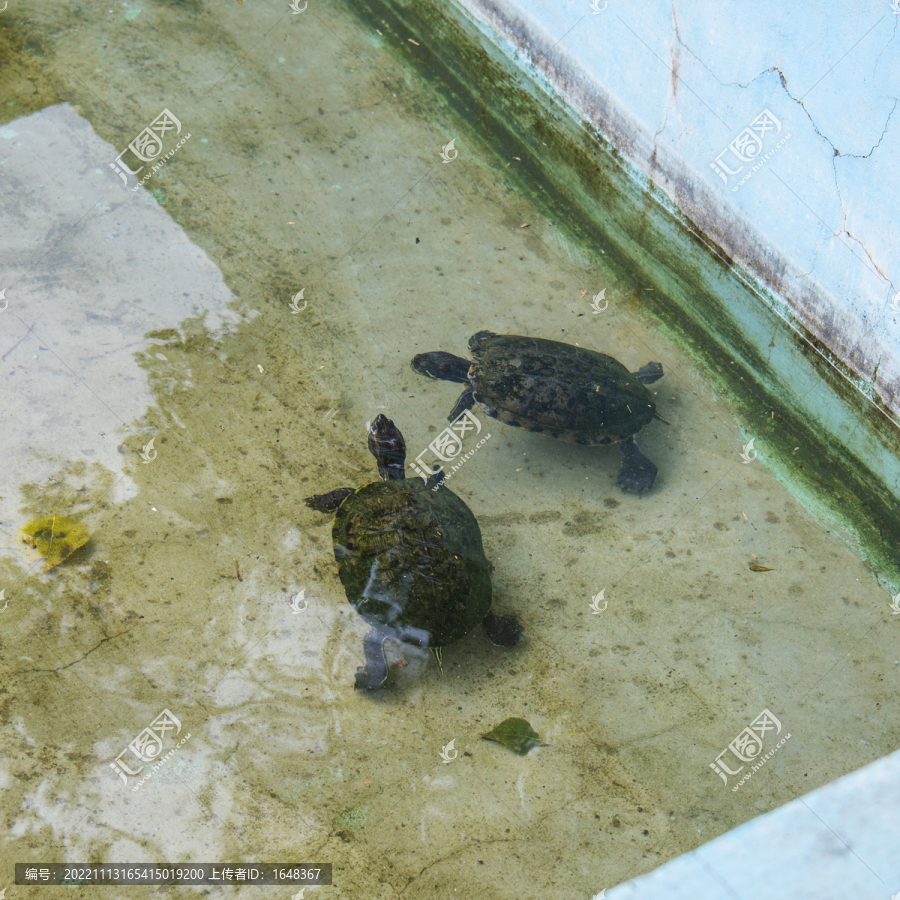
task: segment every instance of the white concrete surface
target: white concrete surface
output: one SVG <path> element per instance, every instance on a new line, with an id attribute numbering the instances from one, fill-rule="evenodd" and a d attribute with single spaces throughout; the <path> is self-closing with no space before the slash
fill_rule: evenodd
<path id="1" fill-rule="evenodd" d="M 0 167 L 5 197 L 28 198 L 0 206 L 0 232 L 6 237 L 0 255 L 5 287 L 0 320 L 0 338 L 4 343 L 0 371 L 5 383 L 0 453 L 6 462 L 0 480 L 0 521 L 9 524 L 18 521 L 21 484 L 43 484 L 55 477 L 60 466 L 90 483 L 85 473 L 98 466 L 112 472 L 117 503 L 135 495 L 117 446 L 154 400 L 145 373 L 134 358 L 137 351 L 154 345 L 142 335 L 194 316 L 203 320 L 207 330 L 217 331 L 232 325 L 240 316 L 226 306 L 233 298 L 216 266 L 190 241 L 149 191 L 131 192 L 107 168 L 120 151 L 102 140 L 70 105 L 64 102 L 0 126 Z M 16 547 L 0 547 L 0 555 L 28 566 Z M 177 290 L 172 286 L 171 271 L 180 272 Z"/>
<path id="2" fill-rule="evenodd" d="M 752 5 L 695 0 L 690 5 L 662 0 L 594 0 L 594 9 L 587 0 L 459 0 L 460 4 L 530 70 L 540 75 L 578 114 L 620 150 L 640 178 L 650 179 L 737 263 L 771 291 L 784 316 L 810 331 L 854 384 L 896 414 L 900 412 L 900 257 L 894 199 L 900 192 L 900 115 L 895 115 L 900 89 L 897 0 L 873 0 L 835 5 L 807 0 L 787 5 L 767 0 Z M 774 124 L 755 142 L 735 145 L 743 161 L 729 148 L 768 109 Z"/>
<path id="3" fill-rule="evenodd" d="M 662 897 L 672 900 L 703 900 L 707 898 L 746 900 L 762 896 L 776 900 L 822 900 L 826 898 L 855 898 L 859 900 L 888 900 L 900 894 L 900 856 L 897 845 L 897 830 L 900 819 L 900 752 L 895 753 L 745 824 L 646 875 L 605 892 L 605 900 L 649 900 Z"/>

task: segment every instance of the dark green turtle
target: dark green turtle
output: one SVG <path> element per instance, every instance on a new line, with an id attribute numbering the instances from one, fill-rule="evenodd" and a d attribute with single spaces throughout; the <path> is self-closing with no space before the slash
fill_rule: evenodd
<path id="1" fill-rule="evenodd" d="M 612 357 L 595 351 L 547 339 L 479 332 L 469 338 L 472 362 L 441 351 L 418 354 L 412 361 L 412 367 L 421 374 L 467 385 L 449 416 L 450 422 L 477 402 L 488 415 L 502 422 L 582 445 L 618 444 L 623 458 L 617 484 L 625 491 L 640 494 L 652 488 L 658 468 L 639 451 L 633 436 L 657 416 L 652 396 L 645 386 L 664 376 L 661 364 L 653 361 L 633 374 Z"/>
<path id="2" fill-rule="evenodd" d="M 464 636 L 479 623 L 492 643 L 501 646 L 516 645 L 523 631 L 516 619 L 492 614 L 492 585 L 478 524 L 469 507 L 443 484 L 443 474 L 437 472 L 430 478 L 405 479 L 405 443 L 402 435 L 390 419 L 381 414 L 367 427 L 369 451 L 376 457 L 381 480 L 358 489 L 342 488 L 304 500 L 307 506 L 320 512 L 336 512 L 331 533 L 340 578 L 349 602 L 372 628 L 364 639 L 365 666 L 357 669 L 355 688 L 373 690 L 383 686 L 388 672 L 384 648 L 385 638 L 390 637 L 414 647 L 431 649 L 440 663 L 440 649 Z"/>

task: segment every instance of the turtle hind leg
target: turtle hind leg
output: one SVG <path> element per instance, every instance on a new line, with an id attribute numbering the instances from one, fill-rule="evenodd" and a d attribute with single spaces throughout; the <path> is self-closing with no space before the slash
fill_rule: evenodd
<path id="1" fill-rule="evenodd" d="M 382 688 L 387 678 L 388 668 L 384 649 L 385 635 L 378 631 L 373 629 L 364 637 L 363 646 L 366 662 L 365 666 L 357 668 L 355 679 L 355 689 L 373 691 Z"/>
<path id="2" fill-rule="evenodd" d="M 448 421 L 453 421 L 466 410 L 471 409 L 474 405 L 475 401 L 474 394 L 472 387 L 468 386 L 461 394 L 457 400 L 453 409 L 448 416 Z"/>
<path id="3" fill-rule="evenodd" d="M 650 362 L 636 372 L 632 373 L 644 384 L 651 384 L 663 377 L 664 374 L 662 365 L 658 362 Z"/>
<path id="4" fill-rule="evenodd" d="M 519 622 L 513 616 L 498 616 L 489 612 L 482 622 L 482 629 L 491 643 L 497 646 L 511 647 L 517 644 L 523 635 L 523 629 Z"/>
<path id="5" fill-rule="evenodd" d="M 354 488 L 340 488 L 322 495 L 315 495 L 304 499 L 304 503 L 310 508 L 323 513 L 334 512 L 348 496 L 354 492 Z"/>
<path id="6" fill-rule="evenodd" d="M 618 443 L 622 457 L 622 465 L 618 476 L 617 483 L 622 490 L 629 493 L 642 494 L 649 490 L 654 484 L 658 470 L 654 463 L 641 453 L 632 437 Z"/>

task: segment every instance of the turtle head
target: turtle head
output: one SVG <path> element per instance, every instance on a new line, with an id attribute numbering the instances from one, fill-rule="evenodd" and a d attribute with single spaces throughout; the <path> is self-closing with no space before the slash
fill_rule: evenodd
<path id="1" fill-rule="evenodd" d="M 471 364 L 469 360 L 463 359 L 442 351 L 434 351 L 416 355 L 411 362 L 412 368 L 418 373 L 425 376 L 463 384 L 468 383 L 468 374 Z"/>
<path id="2" fill-rule="evenodd" d="M 405 469 L 406 447 L 402 434 L 392 421 L 380 413 L 373 422 L 367 423 L 368 441 L 368 449 L 376 459 L 380 476 L 386 481 L 405 479 Z"/>

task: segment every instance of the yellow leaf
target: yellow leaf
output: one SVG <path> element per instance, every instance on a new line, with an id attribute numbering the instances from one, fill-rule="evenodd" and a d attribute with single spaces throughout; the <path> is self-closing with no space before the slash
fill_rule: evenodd
<path id="1" fill-rule="evenodd" d="M 60 564 L 76 550 L 88 542 L 90 536 L 86 526 L 68 517 L 50 516 L 28 522 L 19 529 L 18 537 L 27 555 L 33 559 L 45 559 L 45 572 Z"/>

